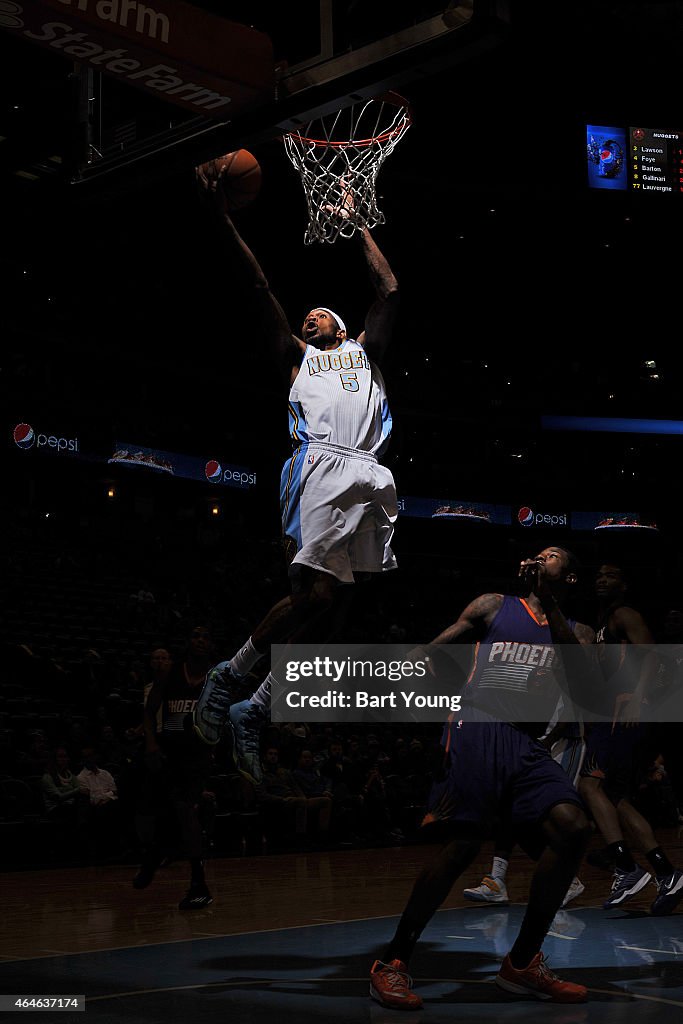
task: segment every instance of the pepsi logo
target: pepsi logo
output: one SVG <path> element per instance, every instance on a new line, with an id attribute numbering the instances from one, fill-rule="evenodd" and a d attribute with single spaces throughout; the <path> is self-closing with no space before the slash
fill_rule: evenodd
<path id="1" fill-rule="evenodd" d="M 14 427 L 13 436 L 15 444 L 22 449 L 29 449 L 35 444 L 35 434 L 33 429 L 29 424 L 21 423 Z"/>
<path id="2" fill-rule="evenodd" d="M 64 453 L 80 454 L 79 437 L 69 438 L 63 436 L 51 435 L 41 432 L 36 433 L 30 424 L 20 423 L 13 429 L 13 439 L 18 448 L 25 450 L 31 449 L 35 443 L 36 449 L 52 449 L 56 454 L 60 455 Z"/>
<path id="3" fill-rule="evenodd" d="M 522 526 L 527 527 L 533 525 L 539 527 L 567 527 L 569 522 L 567 513 L 546 513 L 536 512 L 527 506 L 523 506 L 518 511 L 517 515 L 518 523 Z"/>
<path id="4" fill-rule="evenodd" d="M 221 464 L 215 460 L 209 460 L 205 466 L 205 474 L 207 479 L 212 482 L 221 482 L 223 472 Z"/>

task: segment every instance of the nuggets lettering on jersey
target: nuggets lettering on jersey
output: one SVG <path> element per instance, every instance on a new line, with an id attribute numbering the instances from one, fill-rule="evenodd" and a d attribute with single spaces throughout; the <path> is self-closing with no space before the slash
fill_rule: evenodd
<path id="1" fill-rule="evenodd" d="M 322 351 L 309 344 L 302 360 L 300 371 L 290 391 L 289 402 L 289 417 L 290 435 L 295 446 L 308 443 L 329 444 L 379 456 L 387 445 L 391 431 L 392 423 L 383 377 L 377 366 L 370 361 L 363 349 L 356 341 L 346 339 L 339 348 L 332 351 Z"/>
<path id="2" fill-rule="evenodd" d="M 321 352 L 317 355 L 306 356 L 306 363 L 310 376 L 321 372 L 334 371 L 356 368 L 371 370 L 369 360 L 361 348 L 350 351 L 336 350 L 332 352 Z"/>

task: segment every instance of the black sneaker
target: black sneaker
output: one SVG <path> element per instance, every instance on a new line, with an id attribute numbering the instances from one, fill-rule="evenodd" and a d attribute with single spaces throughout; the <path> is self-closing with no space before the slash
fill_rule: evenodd
<path id="1" fill-rule="evenodd" d="M 656 916 L 669 915 L 683 899 L 683 871 L 676 869 L 672 874 L 664 878 L 656 879 L 658 894 L 651 906 L 651 913 Z"/>
<path id="2" fill-rule="evenodd" d="M 637 865 L 631 872 L 623 872 L 615 871 L 610 897 L 602 904 L 605 909 L 621 905 L 641 891 L 652 879 L 652 875 Z"/>
<path id="3" fill-rule="evenodd" d="M 187 892 L 179 904 L 179 911 L 189 910 L 202 909 L 208 906 L 214 901 L 205 883 L 191 885 Z"/>

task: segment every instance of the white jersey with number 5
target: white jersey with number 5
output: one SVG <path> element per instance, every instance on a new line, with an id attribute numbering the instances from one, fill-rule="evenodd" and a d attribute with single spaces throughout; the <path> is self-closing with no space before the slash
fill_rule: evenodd
<path id="1" fill-rule="evenodd" d="M 362 346 L 347 338 L 339 348 L 327 352 L 307 344 L 298 375 L 290 389 L 289 404 L 290 435 L 296 446 L 307 443 L 330 444 L 369 453 L 376 456 L 381 455 L 389 440 L 392 424 L 383 378 L 377 366 L 369 360 Z"/>

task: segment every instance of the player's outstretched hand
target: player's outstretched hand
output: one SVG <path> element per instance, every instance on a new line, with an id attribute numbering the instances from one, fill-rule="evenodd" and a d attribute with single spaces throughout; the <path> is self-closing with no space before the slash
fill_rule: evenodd
<path id="1" fill-rule="evenodd" d="M 405 659 L 414 665 L 421 664 L 426 664 L 431 675 L 436 675 L 428 648 L 418 645 L 410 650 L 407 654 Z"/>
<path id="2" fill-rule="evenodd" d="M 206 203 L 222 213 L 228 213 L 226 196 L 221 181 L 225 168 L 216 160 L 210 160 L 195 167 L 195 177 L 199 194 Z"/>
<path id="3" fill-rule="evenodd" d="M 355 202 L 353 193 L 344 178 L 340 178 L 340 194 L 337 202 L 324 204 L 324 208 L 326 212 L 335 216 L 344 221 L 349 220 L 352 216 L 355 210 Z"/>

